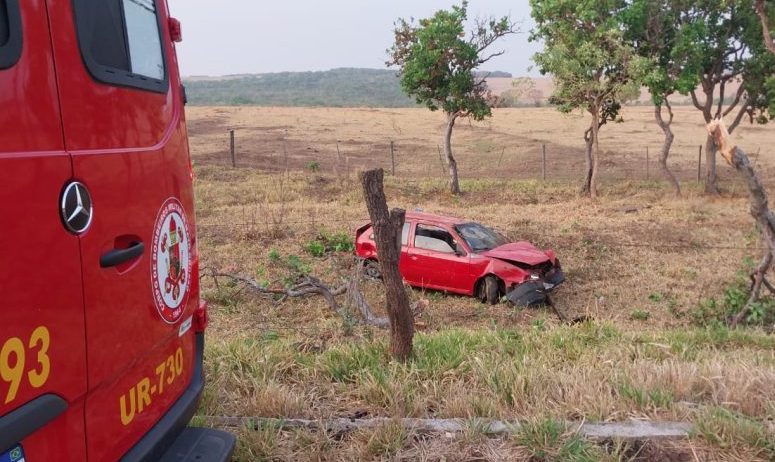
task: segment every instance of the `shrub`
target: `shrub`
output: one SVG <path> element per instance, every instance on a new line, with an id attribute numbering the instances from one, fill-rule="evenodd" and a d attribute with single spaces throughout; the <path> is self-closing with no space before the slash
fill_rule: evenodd
<path id="1" fill-rule="evenodd" d="M 722 296 L 718 299 L 714 297 L 702 300 L 699 303 L 691 313 L 692 318 L 695 324 L 706 327 L 724 324 L 732 317 L 744 308 L 751 294 L 749 275 L 753 268 L 753 262 L 746 258 L 735 279 L 725 288 Z M 761 296 L 759 300 L 753 304 L 744 323 L 755 326 L 769 325 L 775 322 L 775 300 L 768 296 Z"/>
<path id="2" fill-rule="evenodd" d="M 645 310 L 638 309 L 634 310 L 630 313 L 630 320 L 647 321 L 650 317 L 650 312 Z"/>
<path id="3" fill-rule="evenodd" d="M 317 257 L 321 257 L 326 253 L 326 248 L 324 244 L 317 240 L 313 240 L 306 243 L 305 250 L 313 256 Z"/>
<path id="4" fill-rule="evenodd" d="M 271 249 L 268 254 L 269 260 L 274 263 L 279 263 L 281 259 L 281 255 L 277 249 Z"/>
<path id="5" fill-rule="evenodd" d="M 326 231 L 321 231 L 315 239 L 308 242 L 305 246 L 305 250 L 312 255 L 316 257 L 322 257 L 325 253 L 332 252 L 350 252 L 354 251 L 355 247 L 353 238 L 347 233 L 343 232 L 330 233 Z"/>

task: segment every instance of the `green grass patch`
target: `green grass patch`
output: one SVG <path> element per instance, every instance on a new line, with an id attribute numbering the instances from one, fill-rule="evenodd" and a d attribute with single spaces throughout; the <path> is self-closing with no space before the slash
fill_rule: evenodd
<path id="1" fill-rule="evenodd" d="M 705 409 L 695 420 L 695 435 L 722 449 L 728 449 L 753 448 L 758 452 L 757 456 L 771 460 L 775 460 L 775 433 L 765 427 L 763 423 L 742 415 L 723 407 L 712 406 Z"/>
<path id="2" fill-rule="evenodd" d="M 564 423 L 560 421 L 548 418 L 523 422 L 514 437 L 517 444 L 526 448 L 530 452 L 530 461 L 543 462 L 565 461 L 582 462 L 597 462 L 607 457 L 603 450 L 592 443 L 585 440 L 577 434 L 569 431 Z"/>

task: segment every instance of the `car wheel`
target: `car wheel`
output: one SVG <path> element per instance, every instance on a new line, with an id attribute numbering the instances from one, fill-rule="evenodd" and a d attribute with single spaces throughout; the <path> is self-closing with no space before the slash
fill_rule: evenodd
<path id="1" fill-rule="evenodd" d="M 492 305 L 497 304 L 500 300 L 500 294 L 499 283 L 498 279 L 494 276 L 487 276 L 484 281 L 482 285 L 484 290 L 484 295 L 483 300 Z"/>
<path id="2" fill-rule="evenodd" d="M 367 277 L 374 279 L 381 279 L 381 270 L 380 266 L 378 262 L 373 260 L 367 260 L 365 264 L 364 272 Z"/>

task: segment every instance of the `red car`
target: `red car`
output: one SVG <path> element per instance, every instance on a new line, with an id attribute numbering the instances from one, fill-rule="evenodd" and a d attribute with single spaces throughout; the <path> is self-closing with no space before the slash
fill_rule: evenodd
<path id="1" fill-rule="evenodd" d="M 400 272 L 407 283 L 414 286 L 472 296 L 492 304 L 499 302 L 504 295 L 516 305 L 529 305 L 546 302 L 548 293 L 564 281 L 565 277 L 561 269 L 559 261 L 552 250 L 540 250 L 527 241 L 511 242 L 497 231 L 478 223 L 461 219 L 424 213 L 407 213 L 402 233 L 402 248 L 400 262 Z M 379 277 L 378 258 L 371 224 L 365 224 L 356 230 L 356 254 L 367 261 L 367 274 L 373 277 Z"/>

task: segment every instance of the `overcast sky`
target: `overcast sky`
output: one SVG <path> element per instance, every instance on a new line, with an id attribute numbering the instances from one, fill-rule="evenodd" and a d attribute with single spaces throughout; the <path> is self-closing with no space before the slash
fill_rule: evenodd
<path id="1" fill-rule="evenodd" d="M 177 46 L 183 76 L 322 70 L 340 67 L 384 68 L 387 57 L 385 51 L 391 44 L 393 23 L 397 17 L 420 18 L 432 15 L 434 11 L 451 6 L 455 0 L 181 0 L 168 0 L 172 15 L 182 21 L 184 41 Z M 469 0 L 469 18 L 510 14 L 514 21 L 522 21 L 523 33 L 503 39 L 494 46 L 507 51 L 505 55 L 494 60 L 486 66 L 486 70 L 501 70 L 525 76 L 538 45 L 527 41 L 531 24 L 528 0 Z"/>

